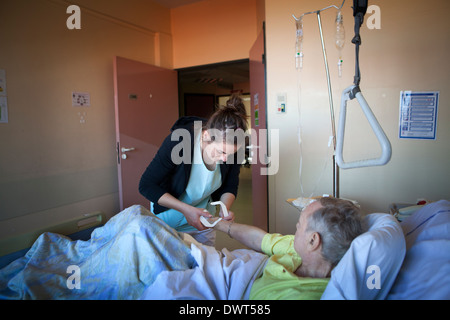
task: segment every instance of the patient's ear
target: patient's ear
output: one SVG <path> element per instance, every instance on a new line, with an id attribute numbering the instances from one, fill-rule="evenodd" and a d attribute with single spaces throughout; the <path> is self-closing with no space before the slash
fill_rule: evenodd
<path id="1" fill-rule="evenodd" d="M 319 233 L 317 232 L 312 232 L 311 234 L 310 232 L 309 239 L 308 248 L 310 252 L 320 249 L 321 245 L 321 238 Z"/>

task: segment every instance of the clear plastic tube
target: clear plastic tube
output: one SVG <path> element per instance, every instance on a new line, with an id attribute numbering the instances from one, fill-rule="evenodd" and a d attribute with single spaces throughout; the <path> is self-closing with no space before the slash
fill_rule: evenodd
<path id="1" fill-rule="evenodd" d="M 303 22 L 301 17 L 300 19 L 296 20 L 296 46 L 295 61 L 296 69 L 302 69 L 303 65 L 303 55 L 304 57 L 303 50 Z"/>

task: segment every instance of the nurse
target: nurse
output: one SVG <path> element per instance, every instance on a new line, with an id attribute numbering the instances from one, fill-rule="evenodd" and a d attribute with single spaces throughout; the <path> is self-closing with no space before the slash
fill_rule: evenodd
<path id="1" fill-rule="evenodd" d="M 215 241 L 215 231 L 204 226 L 200 220 L 201 215 L 209 219 L 215 214 L 216 208 L 209 203 L 213 201 L 221 201 L 230 209 L 237 195 L 239 180 L 240 166 L 245 145 L 244 140 L 247 129 L 247 116 L 244 104 L 238 96 L 232 96 L 227 102 L 226 106 L 221 107 L 207 120 L 197 117 L 181 117 L 171 128 L 171 133 L 164 141 L 156 155 L 142 175 L 139 186 L 140 193 L 150 201 L 152 212 L 178 231 L 188 233 L 201 243 L 214 246 Z M 226 220 L 234 220 L 234 213 L 228 210 L 229 215 L 225 218 L 221 209 L 218 214 Z"/>

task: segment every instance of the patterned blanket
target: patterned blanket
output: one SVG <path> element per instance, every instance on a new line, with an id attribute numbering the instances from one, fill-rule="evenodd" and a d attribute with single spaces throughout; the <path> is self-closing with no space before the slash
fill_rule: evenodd
<path id="1" fill-rule="evenodd" d="M 40 236 L 25 256 L 13 262 L 0 271 L 0 299 L 139 299 L 147 286 L 152 284 L 161 271 L 175 271 L 193 269 L 196 265 L 189 246 L 183 241 L 178 233 L 141 206 L 132 206 L 116 215 L 103 226 L 94 230 L 89 241 L 73 241 L 67 237 L 52 233 L 45 233 Z"/>

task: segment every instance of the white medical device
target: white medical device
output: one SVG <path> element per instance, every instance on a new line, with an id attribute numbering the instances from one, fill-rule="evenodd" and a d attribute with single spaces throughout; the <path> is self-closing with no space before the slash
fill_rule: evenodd
<path id="1" fill-rule="evenodd" d="M 201 215 L 200 220 L 204 226 L 211 228 L 215 226 L 218 222 L 222 220 L 222 218 L 220 218 L 213 223 L 210 223 L 203 215 L 202 217 Z M 221 208 L 225 218 L 226 217 L 229 215 L 227 208 L 224 203 L 220 201 L 215 201 L 217 202 L 212 202 L 209 204 L 214 205 L 220 205 Z M 207 212 L 209 211 L 205 210 L 203 211 Z"/>

